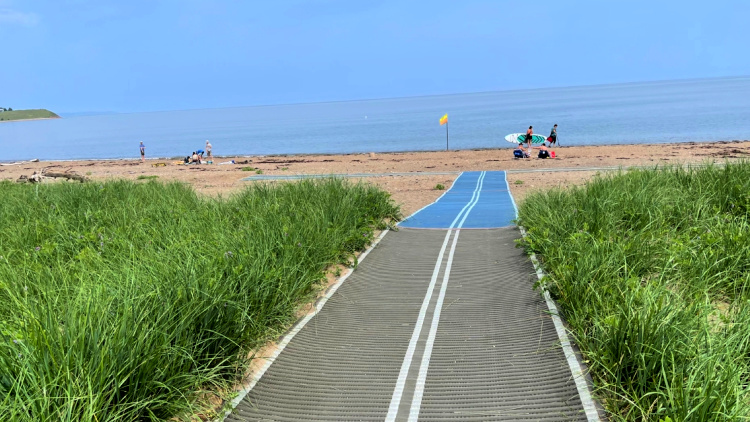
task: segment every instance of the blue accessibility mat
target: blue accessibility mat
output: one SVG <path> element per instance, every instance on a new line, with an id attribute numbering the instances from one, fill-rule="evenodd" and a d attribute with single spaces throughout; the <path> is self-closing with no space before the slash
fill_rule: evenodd
<path id="1" fill-rule="evenodd" d="M 419 211 L 400 223 L 399 227 L 412 228 L 435 229 L 463 228 L 484 229 L 512 226 L 516 217 L 515 205 L 511 196 L 504 171 L 489 171 L 485 172 L 462 172 L 449 190 L 435 202 Z"/>

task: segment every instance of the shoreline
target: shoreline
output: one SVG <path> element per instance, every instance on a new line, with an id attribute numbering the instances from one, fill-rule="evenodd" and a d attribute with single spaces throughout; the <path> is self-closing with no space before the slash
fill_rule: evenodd
<path id="1" fill-rule="evenodd" d="M 63 118 L 61 116 L 58 116 L 54 117 L 44 117 L 36 118 L 20 119 L 4 120 L 0 120 L 0 123 L 7 123 L 20 122 L 31 121 L 44 120 L 59 119 Z"/>
<path id="2" fill-rule="evenodd" d="M 668 164 L 683 164 L 742 159 L 750 159 L 750 141 L 714 141 L 710 142 L 683 142 L 654 146 L 650 144 L 639 144 L 553 147 L 557 154 L 556 159 L 514 159 L 511 148 L 379 153 L 301 154 L 215 156 L 213 165 L 183 165 L 181 159 L 165 158 L 149 158 L 142 164 L 139 157 L 115 159 L 66 160 L 52 160 L 0 166 L 0 180 L 16 181 L 20 176 L 28 176 L 43 169 L 74 173 L 95 180 L 121 179 L 136 180 L 149 178 L 167 182 L 174 181 L 190 184 L 198 193 L 214 197 L 230 195 L 256 182 L 251 179 L 256 175 L 347 174 L 377 174 L 381 176 L 357 179 L 378 186 L 391 193 L 394 200 L 402 206 L 405 216 L 432 202 L 445 191 L 434 189 L 439 183 L 448 189 L 460 171 L 495 170 L 508 170 L 508 181 L 514 198 L 520 202 L 529 192 L 556 187 L 564 188 L 582 184 L 596 174 L 610 170 L 580 171 L 587 168 L 649 166 Z M 218 165 L 218 161 L 227 161 L 235 159 L 236 164 Z M 453 175 L 438 175 L 429 173 L 455 172 Z M 522 173 L 512 170 L 531 170 Z"/>
<path id="3" fill-rule="evenodd" d="M 508 151 L 515 147 L 515 144 L 506 141 L 499 146 L 492 147 L 443 150 L 414 150 L 392 151 L 325 153 L 326 152 L 262 154 L 253 155 L 245 154 L 215 155 L 214 158 L 221 159 L 249 158 L 258 157 L 335 156 L 347 156 L 369 154 L 409 154 L 476 151 L 474 152 L 502 150 Z M 658 146 L 662 147 L 666 146 L 716 144 L 724 145 L 726 144 L 750 142 L 750 140 L 732 139 L 732 140 L 691 141 L 656 143 L 619 143 L 596 145 L 567 145 L 551 147 L 550 149 L 585 148 L 599 148 L 633 146 Z M 39 160 L 39 162 L 93 162 L 116 161 L 131 161 L 140 159 L 135 155 L 128 157 L 96 158 L 75 158 L 53 159 L 32 157 L 14 160 L 0 160 L 0 164 L 5 164 L 20 161 Z M 161 156 L 145 158 L 147 160 L 182 160 L 185 156 Z M 21 121 L 30 120 L 41 120 L 56 119 L 61 117 L 26 119 Z"/>

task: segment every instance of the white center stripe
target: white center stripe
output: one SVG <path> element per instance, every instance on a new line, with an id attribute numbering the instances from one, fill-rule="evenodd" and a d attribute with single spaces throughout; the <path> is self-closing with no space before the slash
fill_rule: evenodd
<path id="1" fill-rule="evenodd" d="M 415 327 L 402 365 L 393 395 L 386 421 L 395 421 L 403 392 L 406 380 L 417 343 L 431 298 L 443 258 L 445 250 L 452 232 L 448 230 L 439 254 L 439 257 L 434 269 L 430 284 L 428 288 L 427 293 L 421 307 Z"/>
<path id="2" fill-rule="evenodd" d="M 461 226 L 465 220 L 467 214 L 478 198 L 478 193 L 481 187 L 485 172 L 481 172 L 471 199 L 462 209 L 452 222 L 450 228 L 447 232 L 434 268 L 430 283 L 428 287 L 426 295 L 421 307 L 418 317 L 399 375 L 394 391 L 387 416 L 385 420 L 389 422 L 395 421 L 397 415 L 410 367 L 429 305 L 439 272 L 451 234 L 453 233 L 452 229 L 463 215 Z"/>
<path id="3" fill-rule="evenodd" d="M 483 172 L 480 178 L 480 185 L 475 199 L 459 224 L 456 231 L 448 258 L 439 296 L 434 311 L 429 334 L 423 355 L 413 398 L 408 419 L 409 422 L 416 422 L 418 419 L 428 370 L 432 351 L 439 323 L 443 303 L 449 280 L 454 254 L 461 228 L 472 209 L 478 203 L 485 173 Z"/>

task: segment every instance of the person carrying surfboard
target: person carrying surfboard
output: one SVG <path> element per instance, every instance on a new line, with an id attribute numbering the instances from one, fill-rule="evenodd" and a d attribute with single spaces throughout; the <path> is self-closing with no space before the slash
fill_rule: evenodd
<path id="1" fill-rule="evenodd" d="M 530 152 L 532 147 L 533 133 L 533 126 L 529 126 L 529 128 L 526 133 L 526 140 L 528 144 L 528 149 Z"/>

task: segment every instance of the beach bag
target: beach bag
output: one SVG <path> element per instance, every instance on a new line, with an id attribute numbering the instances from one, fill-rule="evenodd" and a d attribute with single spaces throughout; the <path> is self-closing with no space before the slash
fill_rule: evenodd
<path id="1" fill-rule="evenodd" d="M 524 158 L 524 156 L 523 151 L 522 151 L 519 149 L 515 149 L 513 153 L 515 158 Z"/>
<path id="2" fill-rule="evenodd" d="M 551 136 L 547 138 L 547 142 L 552 142 L 552 137 Z"/>
<path id="3" fill-rule="evenodd" d="M 540 150 L 538 155 L 538 159 L 539 158 L 545 159 L 550 157 L 550 155 L 548 151 L 544 150 Z"/>
<path id="4" fill-rule="evenodd" d="M 554 151 L 551 151 L 550 153 L 550 157 L 552 158 L 556 158 L 556 155 Z"/>

